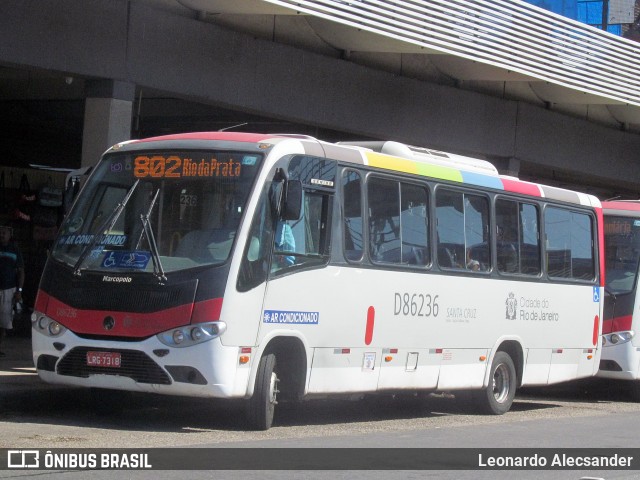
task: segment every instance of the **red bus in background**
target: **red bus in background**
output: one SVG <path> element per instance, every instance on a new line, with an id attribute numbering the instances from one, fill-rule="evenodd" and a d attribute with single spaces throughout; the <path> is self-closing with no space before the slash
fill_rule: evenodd
<path id="1" fill-rule="evenodd" d="M 637 294 L 640 257 L 640 200 L 633 201 L 611 201 L 603 202 L 606 276 L 603 325 L 603 346 L 598 377 L 629 380 L 632 394 L 636 401 L 640 401 L 640 338 L 637 334 L 639 319 L 640 298 Z"/>

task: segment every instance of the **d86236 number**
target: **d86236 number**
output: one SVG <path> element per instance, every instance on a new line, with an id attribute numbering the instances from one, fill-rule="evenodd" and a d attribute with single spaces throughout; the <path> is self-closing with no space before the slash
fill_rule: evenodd
<path id="1" fill-rule="evenodd" d="M 437 317 L 439 313 L 438 295 L 405 292 L 401 293 L 396 292 L 394 295 L 394 316 L 424 317 Z"/>

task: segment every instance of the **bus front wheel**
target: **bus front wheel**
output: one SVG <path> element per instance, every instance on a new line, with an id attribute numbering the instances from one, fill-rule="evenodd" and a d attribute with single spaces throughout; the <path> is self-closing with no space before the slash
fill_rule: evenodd
<path id="1" fill-rule="evenodd" d="M 517 382 L 515 367 L 511 357 L 505 352 L 499 351 L 494 357 L 491 367 L 491 375 L 488 386 L 480 392 L 477 398 L 478 402 L 478 406 L 484 413 L 496 415 L 500 415 L 509 411 L 514 400 Z"/>
<path id="2" fill-rule="evenodd" d="M 272 425 L 277 397 L 279 380 L 276 370 L 277 363 L 275 354 L 271 353 L 263 356 L 259 362 L 254 391 L 253 395 L 248 403 L 247 417 L 250 425 L 257 430 L 268 430 Z"/>

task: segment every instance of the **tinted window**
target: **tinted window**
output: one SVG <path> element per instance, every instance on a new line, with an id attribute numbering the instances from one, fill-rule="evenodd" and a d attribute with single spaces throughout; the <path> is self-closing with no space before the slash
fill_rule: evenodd
<path id="1" fill-rule="evenodd" d="M 617 295 L 632 292 L 636 281 L 640 256 L 640 220 L 634 218 L 605 216 L 604 220 L 606 257 L 606 284 L 609 290 Z"/>
<path id="2" fill-rule="evenodd" d="M 372 261 L 377 262 L 416 265 L 422 266 L 429 263 L 428 232 L 427 216 L 428 208 L 428 195 L 425 187 L 379 178 L 371 178 L 368 183 L 369 215 L 369 248 Z"/>
<path id="3" fill-rule="evenodd" d="M 591 216 L 558 208 L 550 207 L 545 210 L 545 222 L 547 269 L 550 277 L 590 280 L 595 277 L 595 269 L 593 247 L 593 228 Z"/>
<path id="4" fill-rule="evenodd" d="M 326 262 L 329 249 L 328 238 L 326 226 L 329 220 L 328 215 L 331 197 L 328 195 L 305 191 L 303 199 L 301 218 L 294 220 L 278 220 L 274 234 L 274 252 L 272 266 L 274 272 L 290 266 L 311 266 L 321 264 Z"/>
<path id="5" fill-rule="evenodd" d="M 429 263 L 428 233 L 428 219 L 427 192 L 425 188 L 415 185 L 401 183 L 401 211 L 400 215 L 403 258 L 410 264 L 425 265 Z"/>
<path id="6" fill-rule="evenodd" d="M 343 177 L 343 201 L 344 223 L 344 249 L 345 257 L 349 260 L 357 261 L 361 259 L 363 254 L 363 233 L 362 210 L 362 185 L 360 173 L 353 171 L 345 171 Z"/>
<path id="7" fill-rule="evenodd" d="M 474 271 L 486 271 L 490 269 L 491 259 L 488 237 L 489 229 L 489 203 L 486 197 L 441 189 L 437 191 L 436 200 L 437 231 L 438 241 L 438 263 L 443 268 L 453 268 Z"/>
<path id="8" fill-rule="evenodd" d="M 500 199 L 496 201 L 496 225 L 497 237 L 496 241 L 497 257 L 497 268 L 502 273 L 512 273 L 536 275 L 540 273 L 540 254 L 538 216 L 538 209 L 535 205 Z"/>
<path id="9" fill-rule="evenodd" d="M 261 164 L 262 156 L 253 152 L 160 150 L 145 152 L 117 153 L 106 155 L 94 170 L 60 229 L 60 235 L 52 253 L 54 257 L 78 270 L 133 272 L 162 273 L 227 262 L 230 257 L 249 194 Z"/>

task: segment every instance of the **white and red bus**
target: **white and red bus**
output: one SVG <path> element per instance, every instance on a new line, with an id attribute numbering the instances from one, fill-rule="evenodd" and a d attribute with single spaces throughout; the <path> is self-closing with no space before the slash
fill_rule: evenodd
<path id="1" fill-rule="evenodd" d="M 640 338 L 636 335 L 639 325 L 638 313 L 640 306 L 640 299 L 637 295 L 640 254 L 640 201 L 611 201 L 603 202 L 605 237 L 605 254 L 606 280 L 604 305 L 602 354 L 600 364 L 599 377 L 624 380 L 629 380 L 633 397 L 640 402 Z"/>
<path id="2" fill-rule="evenodd" d="M 502 177 L 488 162 L 390 142 L 332 144 L 301 136 L 217 132 L 180 134 L 121 143 L 108 150 L 91 174 L 62 226 L 43 274 L 33 316 L 33 359 L 40 377 L 48 382 L 105 389 L 246 400 L 249 424 L 262 430 L 271 427 L 276 402 L 337 394 L 357 395 L 376 392 L 469 391 L 483 411 L 499 415 L 510 409 L 517 386 L 551 384 L 594 375 L 598 371 L 602 309 L 602 214 L 599 200 L 588 195 Z"/>

